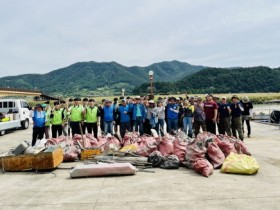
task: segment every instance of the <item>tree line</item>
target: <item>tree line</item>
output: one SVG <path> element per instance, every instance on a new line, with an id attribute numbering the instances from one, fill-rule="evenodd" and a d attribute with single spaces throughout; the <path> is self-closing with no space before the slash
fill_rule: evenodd
<path id="1" fill-rule="evenodd" d="M 207 68 L 193 74 L 186 76 L 179 80 L 175 82 L 155 82 L 153 86 L 155 94 L 172 94 L 177 93 L 179 94 L 187 92 L 188 93 L 227 93 L 232 92 L 236 93 L 261 92 L 280 92 L 280 68 L 271 68 L 263 66 L 257 66 L 259 67 L 241 68 L 242 67 L 234 68 Z M 133 94 L 145 94 L 150 92 L 150 83 L 145 83 L 133 89 Z"/>

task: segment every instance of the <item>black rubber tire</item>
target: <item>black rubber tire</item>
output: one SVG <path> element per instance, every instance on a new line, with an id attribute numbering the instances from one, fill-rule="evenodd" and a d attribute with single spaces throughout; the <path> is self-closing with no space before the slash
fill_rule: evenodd
<path id="1" fill-rule="evenodd" d="M 21 122 L 21 125 L 22 129 L 28 129 L 29 127 L 29 119 L 25 119 L 25 120 Z"/>
<path id="2" fill-rule="evenodd" d="M 0 136 L 1 136 L 5 135 L 6 131 L 5 130 L 1 130 L 3 131 L 0 131 Z"/>

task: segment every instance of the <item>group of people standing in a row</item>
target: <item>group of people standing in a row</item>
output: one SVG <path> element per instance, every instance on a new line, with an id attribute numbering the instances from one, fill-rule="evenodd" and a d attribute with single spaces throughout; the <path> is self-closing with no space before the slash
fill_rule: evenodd
<path id="1" fill-rule="evenodd" d="M 82 102 L 80 98 L 71 99 L 67 102 L 63 100 L 55 102 L 53 109 L 48 103 L 36 105 L 35 109 L 31 114 L 34 123 L 32 144 L 34 145 L 37 139 L 42 139 L 45 133 L 45 138 L 50 138 L 49 132 L 52 131 L 52 138 L 62 135 L 70 135 L 70 127 L 72 131 L 72 135 L 90 133 L 97 137 L 99 127 L 104 134 L 112 133 L 117 133 L 119 129 L 122 139 L 127 131 L 135 131 L 140 133 L 140 135 L 147 134 L 151 134 L 151 129 L 155 129 L 160 135 L 164 135 L 164 126 L 166 123 L 166 128 L 169 133 L 175 132 L 179 129 L 183 130 L 190 137 L 197 136 L 201 129 L 216 134 L 216 124 L 220 134 L 232 135 L 236 137 L 238 131 L 238 136 L 242 141 L 244 138 L 244 132 L 243 128 L 244 120 L 246 121 L 249 138 L 251 133 L 250 122 L 250 118 L 253 106 L 251 101 L 245 96 L 240 102 L 238 96 L 232 96 L 231 103 L 227 102 L 227 97 L 218 98 L 208 94 L 205 100 L 199 97 L 191 97 L 181 98 L 169 97 L 163 98 L 159 97 L 157 101 L 152 100 L 147 96 L 126 97 L 114 98 L 114 101 L 103 99 L 100 105 L 96 105 L 94 99 L 83 98 Z"/>

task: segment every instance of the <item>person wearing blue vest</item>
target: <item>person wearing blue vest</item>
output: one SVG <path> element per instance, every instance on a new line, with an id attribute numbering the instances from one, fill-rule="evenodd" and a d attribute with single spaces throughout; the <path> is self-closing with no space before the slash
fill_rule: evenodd
<path id="1" fill-rule="evenodd" d="M 33 127 L 32 142 L 32 146 L 34 146 L 36 142 L 37 139 L 41 139 L 40 140 L 44 137 L 45 130 L 46 114 L 44 110 L 43 112 L 43 108 L 42 105 L 38 104 L 35 106 L 35 110 L 32 112 L 31 113 L 31 118 L 32 116 L 34 126 Z"/>
<path id="2" fill-rule="evenodd" d="M 166 109 L 167 113 L 167 118 L 168 128 L 167 132 L 169 133 L 175 131 L 177 131 L 178 127 L 178 118 L 179 108 L 178 103 L 177 105 L 174 97 L 172 97 L 167 105 Z"/>
<path id="3" fill-rule="evenodd" d="M 114 113 L 114 107 L 112 105 L 112 101 L 108 100 L 106 100 L 105 103 L 105 105 L 103 109 L 103 113 L 104 127 L 104 133 L 107 135 L 109 132 L 112 136 L 113 134 L 113 126 L 115 123 L 114 119 L 115 119 L 114 115 L 115 111 Z"/>
<path id="4" fill-rule="evenodd" d="M 129 105 L 126 104 L 126 100 L 124 99 L 122 99 L 122 103 L 118 110 L 119 110 L 120 122 L 120 133 L 122 138 L 124 138 L 124 137 L 126 130 L 130 132 L 131 132 L 130 119 L 130 114 L 131 110 Z"/>
<path id="5" fill-rule="evenodd" d="M 133 113 L 132 118 L 134 121 L 135 130 L 137 133 L 139 129 L 140 136 L 141 135 L 145 134 L 144 133 L 143 123 L 145 122 L 146 114 L 146 110 L 145 106 L 141 103 L 141 99 L 140 96 L 138 96 L 134 98 L 136 102 L 133 106 Z"/>

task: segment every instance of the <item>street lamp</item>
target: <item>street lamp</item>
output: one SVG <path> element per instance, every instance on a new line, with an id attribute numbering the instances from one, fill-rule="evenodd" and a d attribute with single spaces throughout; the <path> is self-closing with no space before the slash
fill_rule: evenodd
<path id="1" fill-rule="evenodd" d="M 151 95 L 153 95 L 153 78 L 154 72 L 153 71 L 149 71 L 149 77 L 151 84 Z"/>

